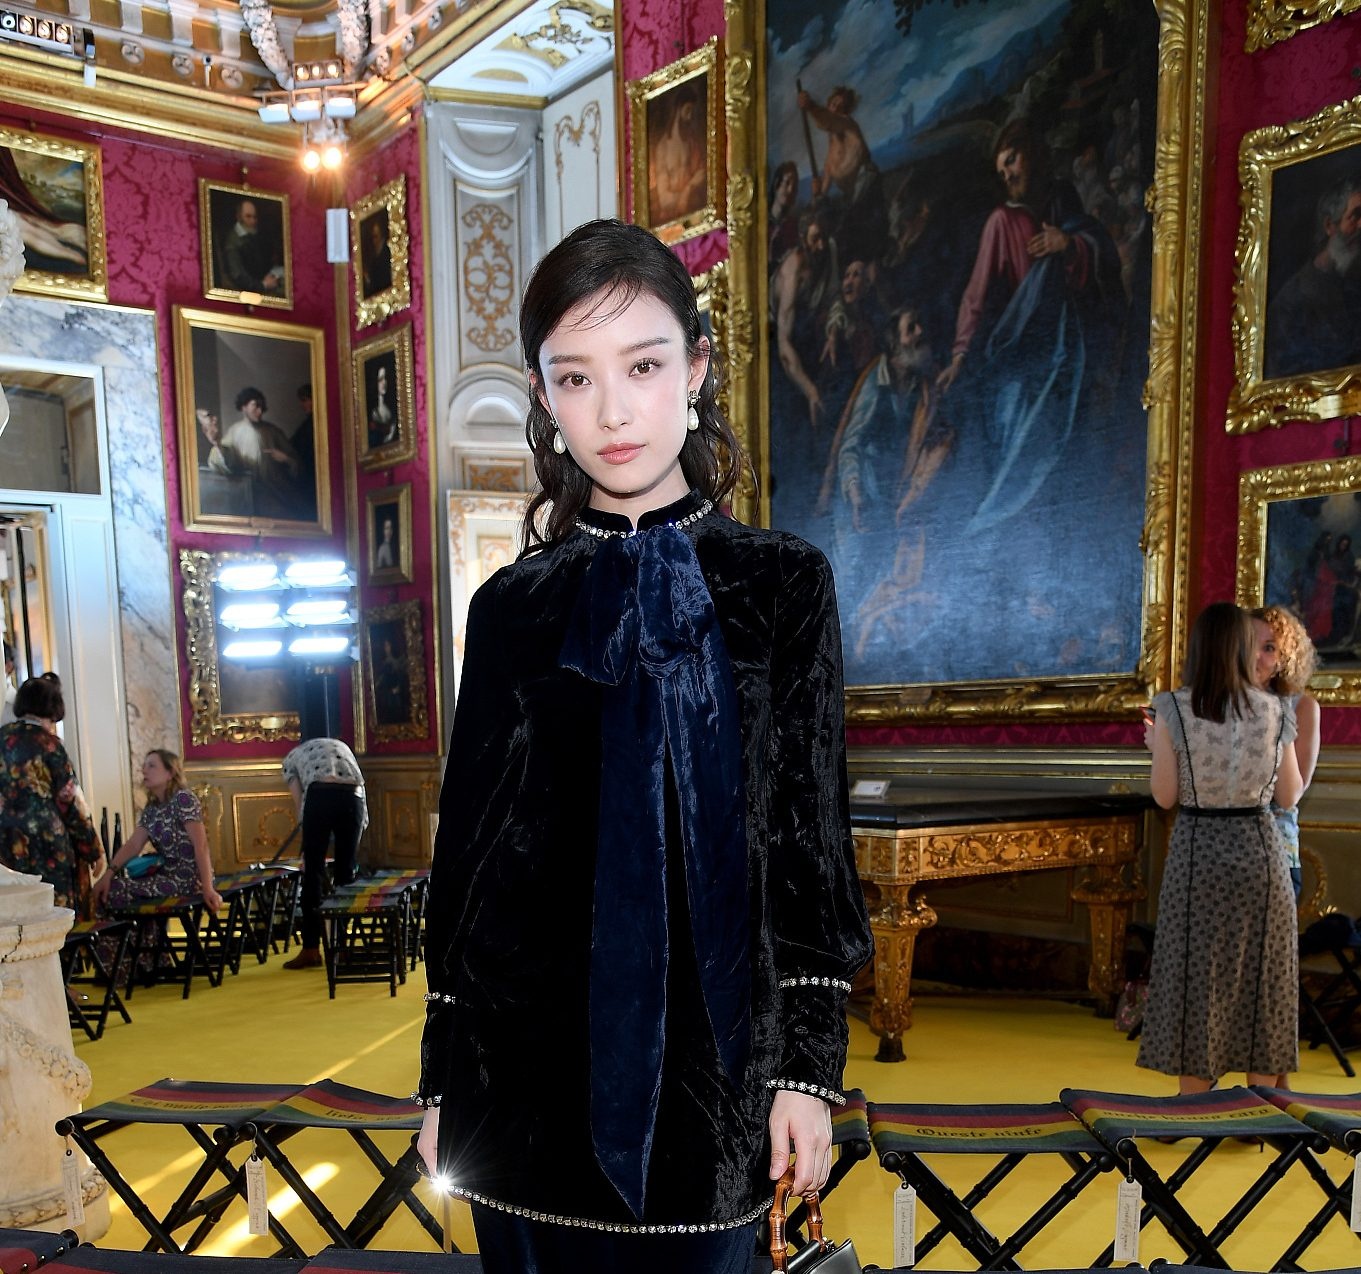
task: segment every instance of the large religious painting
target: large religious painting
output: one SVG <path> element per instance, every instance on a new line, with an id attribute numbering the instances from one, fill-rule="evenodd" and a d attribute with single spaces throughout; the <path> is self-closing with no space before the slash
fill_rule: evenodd
<path id="1" fill-rule="evenodd" d="M 53 296 L 103 301 L 108 299 L 106 249 L 101 154 L 98 146 L 16 129 L 0 128 L 0 197 L 17 217 L 25 253 L 25 270 L 15 289 Z"/>
<path id="2" fill-rule="evenodd" d="M 1276 605 L 1292 610 L 1304 624 L 1319 654 L 1319 671 L 1310 687 L 1322 703 L 1361 704 L 1361 456 L 1246 471 L 1240 475 L 1237 599 L 1244 606 Z"/>
<path id="3" fill-rule="evenodd" d="M 328 536 L 331 523 L 324 375 L 324 337 L 320 329 L 238 315 L 174 307 L 174 329 L 179 416 L 178 439 L 183 516 L 186 529 L 257 535 Z"/>
<path id="4" fill-rule="evenodd" d="M 1236 375 L 1226 415 L 1229 431 L 1242 432 L 1295 420 L 1326 420 L 1361 410 L 1361 96 L 1329 107 L 1307 119 L 1251 131 L 1241 140 L 1239 168 L 1243 210 L 1236 252 L 1237 277 L 1233 327 Z"/>
<path id="5" fill-rule="evenodd" d="M 1187 346 L 1165 349 L 1151 418 L 1142 401 L 1150 374 L 1150 314 L 1169 297 L 1154 297 L 1154 225 L 1145 198 L 1156 177 L 1169 192 L 1192 179 L 1178 113 L 1158 121 L 1160 29 L 1153 5 L 1123 0 L 787 0 L 750 22 L 745 4 L 728 26 L 729 84 L 743 56 L 764 55 L 764 144 L 748 111 L 729 156 L 732 296 L 765 288 L 764 430 L 753 439 L 765 517 L 823 547 L 836 569 L 851 720 L 884 721 L 953 713 L 1113 716 L 1130 711 L 1165 667 L 1172 501 L 1169 467 Z M 749 226 L 735 225 L 743 162 L 765 167 Z M 735 419 L 747 411 L 742 333 L 734 331 Z M 1162 247 L 1175 258 L 1188 224 L 1167 218 Z M 1163 72 L 1192 94 L 1188 67 L 1170 55 Z M 1161 497 L 1149 503 L 1150 475 L 1162 470 Z M 1156 545 L 1145 536 L 1146 516 L 1162 528 Z M 1164 345 L 1184 339 L 1175 326 L 1161 331 Z"/>

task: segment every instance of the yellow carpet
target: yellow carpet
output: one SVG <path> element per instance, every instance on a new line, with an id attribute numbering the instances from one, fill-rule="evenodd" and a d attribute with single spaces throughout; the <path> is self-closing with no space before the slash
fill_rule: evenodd
<path id="1" fill-rule="evenodd" d="M 425 974 L 420 969 L 393 999 L 383 985 L 348 985 L 328 1001 L 323 971 L 285 971 L 276 956 L 266 966 L 251 964 L 216 990 L 198 982 L 187 1002 L 170 986 L 138 990 L 131 1003 L 132 1025 L 113 1019 L 101 1041 L 78 1040 L 77 1053 L 91 1068 L 95 1085 L 88 1106 L 167 1076 L 206 1081 L 312 1082 L 324 1077 L 389 1094 L 407 1094 L 415 1085 Z M 881 1102 L 1052 1102 L 1062 1086 L 1169 1095 L 1172 1081 L 1134 1067 L 1135 1044 L 1081 1007 L 1051 1000 L 919 997 L 904 1064 L 874 1063 L 875 1040 L 863 1023 L 853 1020 L 847 1081 Z M 833 1237 L 853 1236 L 862 1261 L 892 1265 L 891 1206 L 895 1181 L 872 1158 L 858 1165 L 827 1202 L 827 1231 Z M 160 1216 L 200 1158 L 182 1129 L 138 1127 L 120 1131 L 104 1143 L 113 1160 Z M 375 1184 L 374 1170 L 343 1133 L 307 1130 L 285 1144 L 290 1158 L 344 1224 Z M 1116 1180 L 1106 1174 L 1020 1255 L 1026 1268 L 1080 1267 L 1088 1264 L 1112 1237 Z M 1297 1167 L 1225 1246 L 1237 1269 L 1267 1269 L 1323 1200 L 1316 1187 Z M 1268 1156 L 1249 1146 L 1222 1146 L 1182 1194 L 1195 1217 L 1214 1222 L 1267 1164 Z M 980 1211 L 995 1234 L 1006 1235 L 1056 1187 L 1062 1175 L 1037 1158 L 1024 1165 Z M 1361 1264 L 1361 1244 L 1336 1217 L 1303 1260 L 1309 1270 Z M 1344 1078 L 1328 1051 L 1303 1051 L 1294 1087 L 1301 1091 L 1361 1091 L 1361 1081 Z M 244 1205 L 236 1203 L 203 1250 L 218 1254 L 273 1254 L 272 1241 L 248 1236 Z M 270 1173 L 271 1209 L 311 1252 L 325 1246 L 326 1238 L 279 1179 Z M 432 1250 L 433 1242 L 403 1208 L 389 1222 L 374 1247 Z M 145 1243 L 145 1233 L 118 1199 L 113 1200 L 113 1227 L 100 1245 L 136 1250 Z M 962 1157 L 934 1162 L 960 1194 L 990 1160 Z M 1180 1252 L 1156 1224 L 1145 1230 L 1140 1261 L 1180 1260 Z M 969 1269 L 976 1265 L 949 1239 L 921 1262 L 922 1269 Z M 453 1205 L 454 1239 L 463 1250 L 475 1249 L 466 1207 Z M 1153 1146 L 1147 1153 L 1168 1173 L 1186 1152 L 1179 1146 Z M 1350 1162 L 1330 1151 L 1327 1166 L 1336 1178 Z M 383 1145 L 392 1159 L 401 1151 L 402 1140 L 394 1136 Z M 924 1234 L 931 1221 L 923 1209 L 917 1232 Z"/>

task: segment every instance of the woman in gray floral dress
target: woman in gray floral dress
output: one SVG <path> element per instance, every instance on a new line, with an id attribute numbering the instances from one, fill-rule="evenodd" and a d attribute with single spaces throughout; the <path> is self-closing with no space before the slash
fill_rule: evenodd
<path id="1" fill-rule="evenodd" d="M 1154 698 L 1155 718 L 1145 732 L 1153 756 L 1151 786 L 1155 800 L 1165 808 L 1179 806 L 1160 890 L 1151 978 L 1138 1065 L 1178 1076 L 1181 1094 L 1208 1091 L 1225 1072 L 1243 1071 L 1250 1083 L 1268 1084 L 1297 1066 L 1298 971 L 1295 909 L 1285 856 L 1269 807 L 1273 794 L 1281 805 L 1294 805 L 1302 785 L 1294 750 L 1295 722 L 1289 702 L 1253 685 L 1255 638 L 1248 614 L 1230 602 L 1209 606 L 1195 622 L 1188 651 L 1185 686 Z"/>

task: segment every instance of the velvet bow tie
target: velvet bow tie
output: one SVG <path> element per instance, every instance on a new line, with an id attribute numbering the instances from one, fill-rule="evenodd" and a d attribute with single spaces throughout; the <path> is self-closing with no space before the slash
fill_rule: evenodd
<path id="1" fill-rule="evenodd" d="M 591 1125 L 598 1162 L 636 1217 L 642 1217 L 666 1039 L 666 990 L 670 949 L 667 880 L 667 785 L 681 842 L 690 924 L 703 999 L 722 1065 L 735 1086 L 741 1084 L 750 1040 L 749 902 L 741 734 L 732 671 L 707 586 L 688 535 L 671 524 L 601 542 L 588 568 L 559 662 L 602 686 L 602 778 L 590 982 Z"/>

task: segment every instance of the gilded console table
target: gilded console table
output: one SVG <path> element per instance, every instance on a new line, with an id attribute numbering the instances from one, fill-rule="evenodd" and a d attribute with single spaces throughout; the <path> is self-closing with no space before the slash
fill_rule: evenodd
<path id="1" fill-rule="evenodd" d="M 903 1033 L 912 1025 L 911 974 L 916 936 L 938 920 L 924 894 L 930 882 L 1052 869 L 1085 868 L 1071 896 L 1088 907 L 1091 934 L 1089 986 L 1099 1012 L 1110 1010 L 1123 983 L 1126 929 L 1134 903 L 1145 897 L 1138 866 L 1143 816 L 1150 803 L 1146 796 L 1032 796 L 1013 793 L 905 793 L 892 804 L 852 804 L 852 819 L 858 873 L 866 891 L 876 949 L 874 961 L 875 996 L 869 1022 L 880 1040 L 877 1061 L 903 1061 Z"/>

